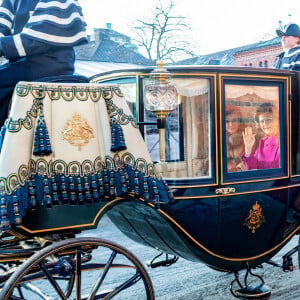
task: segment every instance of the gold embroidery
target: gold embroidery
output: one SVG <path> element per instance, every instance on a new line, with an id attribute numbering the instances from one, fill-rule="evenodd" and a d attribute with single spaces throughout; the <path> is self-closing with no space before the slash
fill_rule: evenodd
<path id="1" fill-rule="evenodd" d="M 91 138 L 95 137 L 94 136 L 92 128 L 88 125 L 87 121 L 82 119 L 80 114 L 76 113 L 75 115 L 74 113 L 72 120 L 68 120 L 66 125 L 65 125 L 62 138 L 67 141 L 71 144 L 75 146 L 78 146 L 78 150 L 81 151 L 81 148 L 89 142 Z"/>
<path id="2" fill-rule="evenodd" d="M 252 232 L 253 233 L 261 226 L 264 221 L 265 223 L 265 218 L 262 213 L 262 209 L 258 203 L 256 202 L 252 207 L 252 208 L 249 213 L 249 215 L 245 220 L 244 225 L 248 227 Z"/>

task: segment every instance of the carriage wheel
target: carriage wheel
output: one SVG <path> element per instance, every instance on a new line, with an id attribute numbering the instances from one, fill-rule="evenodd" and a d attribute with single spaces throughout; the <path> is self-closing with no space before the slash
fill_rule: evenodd
<path id="1" fill-rule="evenodd" d="M 0 293 L 0 299 L 13 299 L 17 300 L 30 299 L 79 299 L 83 300 L 100 299 L 154 299 L 153 287 L 149 276 L 143 266 L 133 254 L 119 245 L 108 241 L 96 238 L 83 238 L 68 239 L 53 244 L 37 252 L 19 267 L 9 279 L 3 288 Z"/>

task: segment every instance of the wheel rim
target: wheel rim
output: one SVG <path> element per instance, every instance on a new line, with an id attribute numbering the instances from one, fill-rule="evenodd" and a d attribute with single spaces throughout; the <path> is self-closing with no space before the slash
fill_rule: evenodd
<path id="1" fill-rule="evenodd" d="M 149 276 L 143 266 L 133 254 L 119 245 L 108 241 L 96 238 L 77 238 L 61 241 L 53 244 L 39 251 L 30 258 L 18 268 L 6 283 L 0 293 L 0 299 L 31 299 L 82 299 L 86 300 L 97 299 L 154 299 L 153 287 Z"/>

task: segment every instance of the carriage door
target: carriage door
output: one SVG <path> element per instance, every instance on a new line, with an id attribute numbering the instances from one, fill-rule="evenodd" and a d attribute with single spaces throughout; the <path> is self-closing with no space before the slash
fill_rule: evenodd
<path id="1" fill-rule="evenodd" d="M 220 77 L 220 112 L 221 174 L 220 188 L 215 191 L 220 195 L 221 215 L 228 227 L 223 230 L 232 230 L 233 236 L 242 230 L 251 235 L 263 233 L 273 235 L 274 223 L 279 224 L 284 217 L 285 210 L 288 200 L 287 178 L 289 173 L 288 163 L 289 159 L 288 147 L 289 143 L 289 130 L 287 124 L 288 117 L 287 98 L 288 77 L 266 77 L 259 76 L 247 77 L 228 74 Z M 232 214 L 230 210 L 239 206 L 238 214 Z M 241 224 L 240 228 L 235 224 Z"/>

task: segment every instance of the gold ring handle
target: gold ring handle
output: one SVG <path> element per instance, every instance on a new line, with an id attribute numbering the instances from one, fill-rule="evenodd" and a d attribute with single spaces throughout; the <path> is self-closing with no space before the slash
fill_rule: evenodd
<path id="1" fill-rule="evenodd" d="M 233 187 L 228 187 L 224 188 L 220 188 L 215 190 L 216 194 L 225 195 L 233 193 L 237 192 L 235 191 L 237 190 Z"/>

